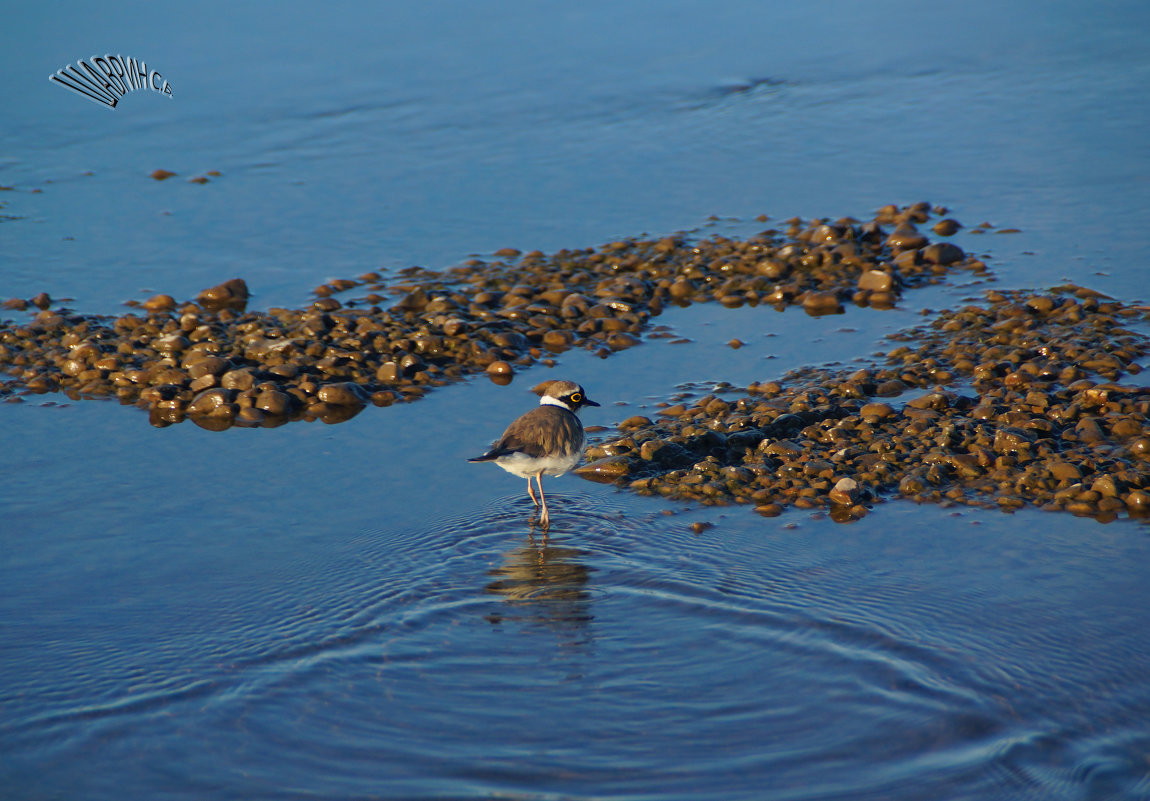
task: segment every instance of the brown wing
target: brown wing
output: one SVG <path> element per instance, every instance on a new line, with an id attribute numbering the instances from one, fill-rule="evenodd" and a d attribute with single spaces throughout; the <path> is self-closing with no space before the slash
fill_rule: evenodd
<path id="1" fill-rule="evenodd" d="M 492 448 L 492 452 L 505 453 L 520 452 L 534 458 L 542 457 L 548 453 L 570 454 L 583 443 L 583 426 L 575 414 L 558 406 L 550 405 L 541 405 L 528 412 L 510 424 L 500 439 Z"/>

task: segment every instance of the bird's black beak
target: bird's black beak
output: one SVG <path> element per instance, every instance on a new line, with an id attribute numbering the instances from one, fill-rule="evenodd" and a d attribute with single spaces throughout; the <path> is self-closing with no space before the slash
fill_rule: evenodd
<path id="1" fill-rule="evenodd" d="M 587 406 L 598 407 L 602 405 L 585 397 L 583 401 L 582 405 Z"/>

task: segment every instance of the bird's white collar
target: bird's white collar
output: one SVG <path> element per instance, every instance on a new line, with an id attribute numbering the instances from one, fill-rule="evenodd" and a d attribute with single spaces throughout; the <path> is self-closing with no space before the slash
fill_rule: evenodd
<path id="1" fill-rule="evenodd" d="M 559 399 L 545 394 L 540 401 L 540 405 L 553 405 L 565 409 L 574 413 L 574 410 L 570 406 Z"/>

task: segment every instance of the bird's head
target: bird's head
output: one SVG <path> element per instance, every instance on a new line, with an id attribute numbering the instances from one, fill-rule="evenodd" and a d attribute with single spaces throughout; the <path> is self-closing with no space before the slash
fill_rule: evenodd
<path id="1" fill-rule="evenodd" d="M 588 398 L 582 387 L 575 382 L 563 380 L 548 380 L 534 387 L 534 391 L 541 396 L 540 404 L 545 405 L 549 404 L 563 407 L 574 413 L 578 413 L 585 406 L 599 407 L 600 404 Z"/>

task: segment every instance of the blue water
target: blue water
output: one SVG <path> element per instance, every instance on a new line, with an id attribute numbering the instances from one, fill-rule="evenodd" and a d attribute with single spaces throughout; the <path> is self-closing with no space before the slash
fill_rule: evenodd
<path id="1" fill-rule="evenodd" d="M 1022 228 L 1027 236 L 992 246 L 1027 286 L 1100 271 L 1099 288 L 1129 294 L 1143 289 L 1114 259 L 1146 242 L 1137 222 L 1150 214 L 1150 157 L 1143 134 L 1150 64 L 1140 35 L 1150 14 L 1142 4 L 1023 3 L 1008 13 L 989 1 L 935 8 L 908 2 L 793 4 L 747 2 L 592 4 L 572 8 L 508 2 L 316 6 L 218 3 L 178 9 L 139 3 L 107 8 L 85 4 L 26 8 L 7 25 L 0 163 L 2 213 L 21 218 L 4 224 L 6 294 L 72 297 L 88 311 L 107 311 L 150 290 L 187 298 L 208 285 L 242 274 L 265 305 L 294 305 L 320 281 L 384 267 L 443 266 L 506 246 L 545 250 L 592 245 L 647 231 L 658 234 L 699 226 L 710 216 L 861 216 L 885 203 L 944 202 L 964 221 Z M 109 110 L 47 81 L 58 68 L 106 51 L 144 59 L 171 83 L 173 98 L 138 90 Z M 212 169 L 223 174 L 204 186 L 186 182 Z M 161 183 L 147 178 L 158 167 L 179 175 Z"/>
<path id="2" fill-rule="evenodd" d="M 0 299 L 46 291 L 83 312 L 114 313 L 156 291 L 183 298 L 232 276 L 248 280 L 256 307 L 303 304 L 323 280 L 409 266 L 444 267 L 504 246 L 544 250 L 588 246 L 644 232 L 754 232 L 754 216 L 863 216 L 889 201 L 945 203 L 969 227 L 985 221 L 1022 232 L 954 238 L 993 266 L 994 283 L 958 282 L 908 294 L 900 310 L 818 318 L 767 309 L 673 308 L 656 320 L 692 342 L 653 341 L 603 360 L 575 351 L 500 388 L 482 379 L 437 391 L 421 403 L 367 410 L 349 422 L 207 432 L 189 423 L 155 430 L 135 408 L 45 394 L 0 409 L 0 796 L 15 799 L 233 798 L 1138 799 L 1150 797 L 1150 541 L 1144 524 L 884 502 L 849 526 L 800 510 L 766 520 L 741 507 L 693 508 L 564 477 L 547 486 L 554 524 L 544 542 L 520 482 L 490 466 L 466 463 L 535 400 L 527 388 L 546 377 L 576 377 L 601 404 L 584 421 L 610 426 L 688 385 L 772 379 L 807 365 L 856 362 L 883 348 L 882 336 L 991 287 L 1044 287 L 1072 279 L 1130 301 L 1147 299 L 1141 262 L 1150 207 L 1150 53 L 1143 40 L 1150 12 L 1140 3 L 789 4 L 675 3 L 294 5 L 199 4 L 182 9 L 146 4 L 29 6 L 5 19 L 0 164 Z M 50 73 L 106 51 L 144 59 L 172 84 L 173 98 L 136 91 L 110 111 L 48 82 Z"/>

